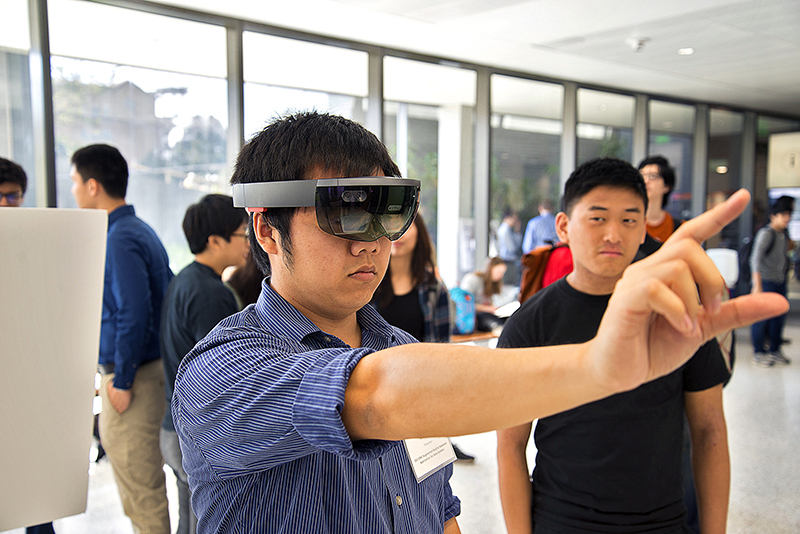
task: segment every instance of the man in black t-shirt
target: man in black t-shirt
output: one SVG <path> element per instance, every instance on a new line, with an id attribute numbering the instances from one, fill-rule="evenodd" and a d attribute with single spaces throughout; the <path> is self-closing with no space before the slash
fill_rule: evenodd
<path id="1" fill-rule="evenodd" d="M 230 266 L 243 267 L 248 254 L 249 243 L 246 231 L 247 216 L 245 210 L 234 207 L 232 197 L 220 194 L 209 194 L 187 209 L 183 222 L 183 230 L 195 260 L 172 279 L 165 296 L 161 317 L 160 344 L 164 367 L 167 408 L 160 433 L 160 446 L 165 461 L 174 471 L 178 488 L 179 514 L 178 534 L 194 534 L 196 523 L 190 504 L 190 493 L 187 476 L 182 466 L 182 457 L 172 416 L 171 405 L 177 369 L 186 354 L 221 320 L 239 311 L 234 293 L 220 280 L 223 270 Z"/>
<path id="2" fill-rule="evenodd" d="M 526 460 L 526 449 L 533 423 L 498 431 L 498 458 L 501 497 L 508 533 L 676 533 L 685 532 L 686 513 L 683 501 L 681 466 L 684 413 L 688 419 L 693 440 L 694 471 L 700 508 L 701 531 L 705 534 L 725 531 L 729 488 L 729 462 L 726 430 L 722 406 L 722 384 L 729 375 L 715 339 L 704 345 L 683 367 L 653 382 L 538 421 L 535 432 L 537 455 L 532 484 Z M 595 336 L 613 290 L 645 238 L 646 188 L 641 176 L 629 163 L 612 159 L 597 159 L 584 164 L 573 173 L 565 187 L 562 212 L 557 215 L 556 226 L 560 239 L 569 244 L 573 255 L 574 271 L 529 299 L 506 323 L 498 347 L 513 348 L 585 342 Z M 684 287 L 680 292 L 694 291 L 694 287 Z M 621 352 L 631 349 L 620 345 Z"/>

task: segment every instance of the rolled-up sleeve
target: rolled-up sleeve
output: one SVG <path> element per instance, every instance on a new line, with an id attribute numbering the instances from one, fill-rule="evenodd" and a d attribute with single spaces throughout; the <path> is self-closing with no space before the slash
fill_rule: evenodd
<path id="1" fill-rule="evenodd" d="M 374 459 L 391 447 L 391 442 L 360 442 L 354 447 L 341 419 L 345 390 L 352 370 L 363 357 L 373 351 L 366 349 L 325 348 L 300 354 L 275 351 L 274 347 L 239 341 L 227 346 L 224 355 L 213 350 L 203 352 L 203 342 L 192 351 L 179 369 L 173 401 L 173 414 L 179 424 L 218 475 L 223 478 L 237 476 L 256 470 L 269 469 L 323 450 L 349 459 L 360 460 Z M 220 358 L 227 358 L 225 364 L 221 366 Z"/>

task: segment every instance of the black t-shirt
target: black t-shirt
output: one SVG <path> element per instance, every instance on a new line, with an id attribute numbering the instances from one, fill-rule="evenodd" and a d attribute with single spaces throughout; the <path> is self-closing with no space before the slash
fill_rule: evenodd
<path id="1" fill-rule="evenodd" d="M 424 341 L 424 319 L 419 300 L 419 296 L 416 286 L 412 291 L 404 295 L 399 296 L 395 295 L 389 305 L 385 307 L 379 305 L 378 299 L 373 300 L 373 304 L 380 315 L 391 325 L 406 331 L 420 341 Z"/>
<path id="2" fill-rule="evenodd" d="M 235 296 L 210 267 L 194 261 L 181 271 L 169 284 L 163 305 L 159 338 L 165 376 L 165 390 L 167 401 L 167 409 L 161 426 L 168 430 L 174 430 L 174 426 L 170 406 L 177 369 L 184 356 L 223 319 L 239 311 Z"/>
<path id="3" fill-rule="evenodd" d="M 538 451 L 533 475 L 534 485 L 533 519 L 535 523 L 567 533 L 609 532 L 622 533 L 655 533 L 672 531 L 685 522 L 681 468 L 684 418 L 684 391 L 701 391 L 722 383 L 729 375 L 716 340 L 712 340 L 701 348 L 684 366 L 670 374 L 631 391 L 615 395 L 538 421 L 534 435 Z M 594 337 L 610 297 L 588 295 L 575 290 L 563 278 L 533 296 L 507 321 L 498 343 L 499 347 L 514 348 L 586 342 Z"/>

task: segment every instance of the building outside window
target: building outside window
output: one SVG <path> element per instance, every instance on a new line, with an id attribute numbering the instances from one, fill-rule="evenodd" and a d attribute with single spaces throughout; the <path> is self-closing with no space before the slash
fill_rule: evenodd
<path id="1" fill-rule="evenodd" d="M 448 287 L 455 286 L 462 275 L 474 269 L 475 245 L 473 182 L 474 133 L 477 73 L 471 70 L 387 56 L 384 60 L 384 141 L 404 176 L 421 180 L 421 211 L 436 246 L 440 273 Z"/>
<path id="2" fill-rule="evenodd" d="M 302 41 L 247 31 L 243 33 L 245 138 L 248 139 L 277 117 L 300 111 L 315 111 L 343 116 L 362 124 L 366 123 L 368 83 L 368 56 L 366 52 Z"/>
<path id="3" fill-rule="evenodd" d="M 598 157 L 612 157 L 632 162 L 632 143 L 635 106 L 635 98 L 631 96 L 580 88 L 577 92 L 577 165 Z"/>
<path id="4" fill-rule="evenodd" d="M 491 151 L 490 255 L 496 254 L 495 233 L 507 208 L 518 213 L 523 234 L 528 220 L 538 215 L 538 206 L 545 199 L 552 201 L 557 211 L 561 194 L 560 167 L 561 137 L 563 133 L 563 114 L 564 88 L 560 85 L 494 74 L 491 79 Z"/>
<path id="5" fill-rule="evenodd" d="M 687 219 L 691 217 L 693 148 L 696 108 L 694 106 L 655 100 L 650 100 L 648 104 L 648 114 L 649 144 L 648 155 L 660 155 L 665 157 L 676 172 L 676 182 L 666 209 L 674 216 L 680 219 Z"/>
<path id="6" fill-rule="evenodd" d="M 28 53 L 30 49 L 30 42 L 27 1 L 23 0 L 0 0 L 0 88 L 0 156 L 14 161 L 23 167 L 29 180 L 23 206 L 35 206 L 39 194 L 34 164 L 33 143 L 33 123 L 31 105 L 31 91 Z"/>
<path id="7" fill-rule="evenodd" d="M 70 159 L 75 150 L 88 144 L 105 143 L 116 146 L 127 160 L 130 174 L 126 200 L 135 207 L 139 216 L 154 228 L 167 249 L 172 269 L 176 272 L 191 261 L 192 257 L 182 231 L 182 222 L 186 208 L 207 193 L 219 192 L 229 194 L 226 154 L 228 118 L 224 28 L 99 4 L 69 0 L 50 0 L 49 7 L 56 159 L 57 205 L 63 207 L 75 207 L 70 191 Z"/>

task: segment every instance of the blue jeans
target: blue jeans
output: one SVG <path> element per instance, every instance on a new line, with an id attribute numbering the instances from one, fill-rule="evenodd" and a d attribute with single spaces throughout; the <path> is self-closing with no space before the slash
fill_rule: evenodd
<path id="1" fill-rule="evenodd" d="M 784 325 L 786 320 L 787 314 L 786 314 L 753 324 L 751 328 L 754 353 L 764 353 L 765 337 L 769 336 L 769 352 L 778 352 L 780 349 Z M 785 281 L 781 284 L 764 280 L 762 286 L 764 292 L 772 292 L 777 293 L 785 297 L 787 293 L 787 285 Z"/>

